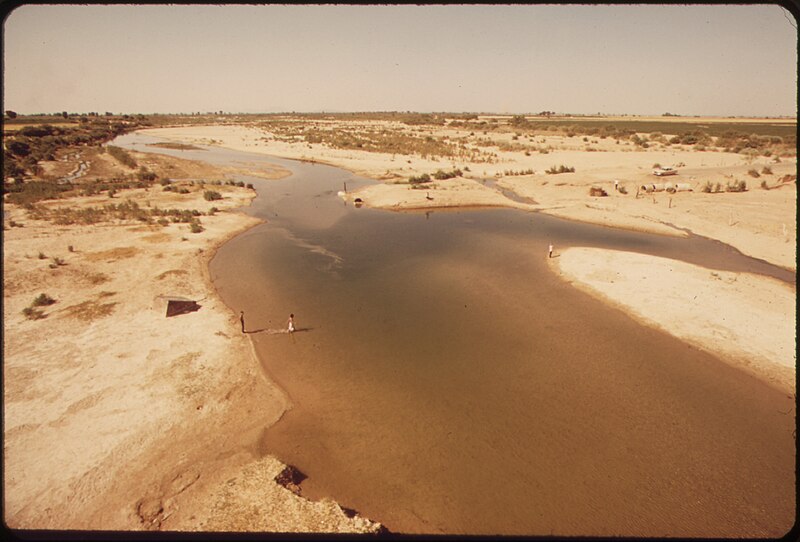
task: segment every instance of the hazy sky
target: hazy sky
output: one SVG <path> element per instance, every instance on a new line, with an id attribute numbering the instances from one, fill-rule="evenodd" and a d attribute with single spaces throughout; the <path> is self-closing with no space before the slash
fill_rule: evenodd
<path id="1" fill-rule="evenodd" d="M 447 6 L 119 5 L 27 5 L 10 12 L 4 23 L 4 107 L 21 113 L 110 111 L 117 113 L 184 112 L 222 110 L 228 112 L 335 111 L 427 111 L 521 113 L 551 110 L 556 112 L 760 116 L 796 115 L 797 105 L 797 34 L 795 17 L 776 5 L 684 6 L 507 5 Z"/>

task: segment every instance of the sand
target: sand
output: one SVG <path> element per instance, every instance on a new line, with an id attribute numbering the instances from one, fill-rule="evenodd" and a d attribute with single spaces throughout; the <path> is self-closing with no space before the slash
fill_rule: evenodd
<path id="1" fill-rule="evenodd" d="M 252 199 L 253 192 L 221 186 L 226 199 L 212 203 L 222 212 L 201 218 L 206 231 L 192 235 L 185 224 L 154 227 L 130 223 L 58 227 L 29 219 L 22 209 L 7 205 L 8 219 L 25 225 L 5 231 L 4 276 L 5 520 L 11 528 L 322 531 L 374 532 L 380 525 L 345 513 L 331 501 L 311 502 L 272 481 L 284 466 L 262 449 L 259 436 L 291 406 L 288 397 L 263 374 L 234 314 L 219 301 L 208 278 L 207 263 L 220 243 L 257 222 L 230 210 Z M 481 163 L 339 149 L 273 139 L 261 129 L 242 126 L 198 126 L 147 130 L 151 134 L 186 143 L 213 144 L 233 149 L 327 163 L 385 182 L 342 195 L 370 206 L 395 210 L 457 206 L 505 206 L 545 212 L 564 218 L 682 237 L 689 231 L 728 243 L 744 253 L 790 269 L 796 269 L 796 183 L 781 186 L 777 179 L 796 170 L 795 157 L 771 165 L 774 173 L 765 177 L 771 190 L 762 190 L 745 173 L 768 165 L 766 157 L 750 162 L 738 154 L 696 151 L 680 146 L 643 150 L 609 140 L 584 142 L 581 137 L 537 136 L 535 144 L 552 149 L 546 154 L 495 150 L 496 160 Z M 659 327 L 783 388 L 794 379 L 794 289 L 759 276 L 717 272 L 650 256 L 558 247 L 552 270 L 651 326 Z M 649 173 L 656 162 L 666 165 L 685 164 L 671 180 L 691 183 L 695 192 L 635 197 L 637 185 L 658 180 Z M 210 208 L 199 192 L 183 195 L 126 190 L 117 196 L 164 206 L 177 204 L 202 210 Z M 174 295 L 200 300 L 201 310 L 166 320 L 161 296 Z M 409 176 L 461 167 L 462 177 L 435 182 L 418 191 L 404 182 Z M 747 179 L 750 190 L 743 193 L 702 194 L 698 187 L 707 180 L 724 184 L 733 176 Z M 47 318 L 29 321 L 21 313 L 43 291 L 57 302 L 42 309 Z M 95 176 L 120 167 L 104 157 L 94 157 Z M 96 205 L 110 201 L 104 195 L 67 202 L 71 205 Z M 576 172 L 548 176 L 545 169 L 562 164 L 576 168 Z M 226 171 L 196 172 L 184 163 L 181 175 L 224 175 Z M 603 186 L 609 197 L 589 197 L 590 186 Z M 430 135 L 466 136 L 464 131 L 440 129 Z M 505 175 L 506 170 L 534 169 L 533 175 Z M 627 195 L 613 191 L 614 179 L 627 189 Z M 512 133 L 492 136 L 512 142 Z"/>
<path id="2" fill-rule="evenodd" d="M 286 532 L 373 532 L 380 525 L 347 513 L 330 501 L 312 502 L 274 481 L 286 467 L 261 448 L 261 433 L 292 407 L 288 397 L 263 374 L 247 336 L 241 333 L 237 316 L 219 300 L 209 278 L 208 263 L 219 244 L 259 222 L 235 210 L 255 197 L 251 189 L 215 185 L 223 200 L 205 201 L 202 187 L 188 185 L 191 194 L 166 193 L 159 187 L 120 191 L 112 201 L 106 194 L 42 203 L 46 208 L 98 206 L 130 200 L 143 207 L 199 209 L 204 232 L 191 233 L 187 224 L 152 225 L 118 221 L 89 226 L 59 226 L 30 218 L 24 209 L 6 204 L 7 220 L 23 225 L 4 231 L 4 520 L 11 529 L 170 530 L 260 530 Z M 166 319 L 164 296 L 179 296 L 199 302 L 199 310 Z M 43 318 L 30 320 L 22 312 L 43 292 L 56 302 L 40 308 Z M 212 216 L 205 215 L 213 205 L 220 210 Z"/>
<path id="3" fill-rule="evenodd" d="M 503 206 L 547 213 L 559 217 L 620 228 L 681 237 L 694 234 L 721 241 L 748 255 L 790 270 L 796 270 L 796 181 L 781 182 L 782 177 L 796 173 L 796 157 L 784 158 L 779 162 L 765 156 L 754 158 L 732 153 L 693 150 L 692 146 L 652 144 L 648 150 L 636 147 L 630 142 L 579 136 L 538 135 L 527 138 L 548 153 L 497 150 L 495 163 L 476 163 L 340 149 L 279 140 L 263 129 L 245 126 L 197 126 L 148 130 L 153 135 L 184 142 L 209 143 L 229 148 L 328 163 L 384 182 L 339 195 L 352 202 L 359 198 L 363 205 L 395 211 L 449 207 Z M 697 267 L 645 255 L 626 255 L 574 249 L 566 252 L 558 267 L 563 276 L 628 311 L 647 324 L 660 327 L 778 385 L 794 387 L 794 290 L 762 277 L 743 274 L 717 273 Z M 428 183 L 418 190 L 405 182 L 408 177 L 458 167 L 463 170 L 460 177 Z M 693 190 L 670 193 L 664 191 L 636 194 L 641 185 L 664 182 L 686 183 Z M 747 192 L 703 193 L 705 182 L 725 186 L 734 179 L 747 180 Z M 717 303 L 688 303 L 685 296 L 724 300 L 731 314 L 723 323 Z M 467 137 L 466 131 L 444 127 L 425 131 L 433 137 Z M 413 129 L 398 123 L 363 122 L 363 129 L 383 128 L 407 131 Z M 655 164 L 675 166 L 679 174 L 660 178 L 651 173 Z M 576 169 L 574 173 L 546 174 L 546 169 L 563 164 Z M 490 134 L 495 141 L 519 143 L 510 132 Z M 596 280 L 598 269 L 615 280 L 613 288 Z M 747 175 L 749 170 L 763 171 L 766 166 L 773 172 L 756 178 Z M 589 187 L 603 188 L 608 196 L 589 196 Z M 533 175 L 506 174 L 533 169 Z M 495 187 L 482 181 L 493 178 Z M 759 187 L 764 180 L 768 189 Z"/>
<path id="4" fill-rule="evenodd" d="M 679 261 L 634 253 L 579 247 L 566 249 L 549 261 L 556 272 L 579 288 L 630 313 L 645 324 L 661 329 L 791 393 L 795 391 L 796 352 L 795 347 L 796 325 L 796 289 L 787 283 L 755 274 L 714 271 Z"/>
<path id="5" fill-rule="evenodd" d="M 688 232 L 719 240 L 746 254 L 789 269 L 796 269 L 796 182 L 780 183 L 779 178 L 796 173 L 796 158 L 783 158 L 779 164 L 766 157 L 751 158 L 732 153 L 693 150 L 691 146 L 654 144 L 648 149 L 637 148 L 630 142 L 602 139 L 548 135 L 531 137 L 529 143 L 549 150 L 547 154 L 495 150 L 495 163 L 480 163 L 331 148 L 321 145 L 271 139 L 272 134 L 256 127 L 219 125 L 145 130 L 148 134 L 188 143 L 213 144 L 233 149 L 330 164 L 385 182 L 345 194 L 350 201 L 361 198 L 365 206 L 395 210 L 463 206 L 504 206 L 538 211 L 569 219 L 672 236 L 686 236 Z M 417 191 L 406 182 L 409 177 L 457 167 L 463 169 L 463 177 L 432 183 Z M 673 182 L 690 184 L 692 192 L 643 194 L 636 198 L 637 187 L 654 182 Z M 749 190 L 741 193 L 702 193 L 701 188 L 707 181 L 725 186 L 734 179 L 746 180 Z M 536 203 L 522 203 L 484 185 L 480 179 L 495 178 L 498 186 Z M 655 164 L 679 166 L 677 176 L 657 177 L 651 173 Z M 430 131 L 432 137 L 468 137 L 466 131 L 444 128 Z M 362 123 L 365 127 L 406 131 L 411 129 L 398 123 Z M 575 168 L 575 173 L 547 174 L 546 169 L 561 165 Z M 515 144 L 513 133 L 492 134 L 493 140 Z M 773 172 L 754 179 L 746 173 L 752 169 L 760 171 L 769 166 Z M 589 197 L 591 186 L 604 188 L 608 197 Z M 523 171 L 534 170 L 533 175 L 505 175 L 510 171 Z M 627 195 L 614 190 L 614 180 L 627 191 Z M 761 181 L 766 181 L 769 190 L 760 189 Z"/>

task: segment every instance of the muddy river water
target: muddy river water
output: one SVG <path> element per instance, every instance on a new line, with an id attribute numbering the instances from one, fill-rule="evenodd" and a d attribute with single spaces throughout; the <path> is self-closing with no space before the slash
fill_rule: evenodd
<path id="1" fill-rule="evenodd" d="M 671 536 L 781 536 L 795 523 L 795 399 L 664 333 L 646 327 L 559 279 L 546 264 L 547 247 L 591 246 L 634 251 L 678 259 L 716 269 L 763 273 L 794 283 L 795 274 L 745 256 L 723 244 L 698 237 L 678 239 L 582 224 L 509 208 L 399 213 L 357 208 L 336 196 L 339 190 L 373 182 L 332 167 L 218 149 L 180 151 L 141 146 L 152 139 L 136 134 L 117 139 L 118 145 L 225 165 L 277 163 L 294 173 L 278 182 L 242 177 L 255 185 L 259 197 L 244 211 L 267 221 L 223 245 L 211 263 L 211 274 L 222 298 L 237 313 L 242 310 L 264 370 L 290 395 L 292 407 L 277 424 L 265 430 L 257 447 L 304 471 L 303 494 L 312 498 L 328 497 L 386 525 L 394 533 Z M 297 333 L 279 333 L 294 312 Z"/>

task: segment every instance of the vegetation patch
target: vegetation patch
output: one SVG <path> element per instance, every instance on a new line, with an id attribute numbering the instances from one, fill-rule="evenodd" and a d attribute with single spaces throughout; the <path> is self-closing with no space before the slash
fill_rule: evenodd
<path id="1" fill-rule="evenodd" d="M 411 184 L 421 184 L 431 182 L 431 177 L 427 174 L 423 174 L 419 176 L 413 176 L 409 177 L 408 182 Z"/>
<path id="2" fill-rule="evenodd" d="M 568 167 L 563 164 L 557 167 L 553 166 L 545 171 L 546 174 L 551 174 L 571 173 L 575 171 L 575 167 Z"/>
<path id="3" fill-rule="evenodd" d="M 48 306 L 54 304 L 56 301 L 51 297 L 45 293 L 42 293 L 33 300 L 32 306 L 37 307 Z"/>
<path id="4" fill-rule="evenodd" d="M 129 152 L 117 146 L 110 145 L 106 147 L 108 153 L 114 158 L 122 164 L 132 169 L 137 167 L 137 163 L 135 159 L 131 156 Z"/>
<path id="5" fill-rule="evenodd" d="M 607 192 L 602 188 L 600 187 L 596 187 L 592 186 L 589 191 L 589 195 L 591 196 L 595 196 L 604 197 L 608 196 Z"/>
<path id="6" fill-rule="evenodd" d="M 462 176 L 463 172 L 459 169 L 455 169 L 451 171 L 447 172 L 440 169 L 433 174 L 433 178 L 437 180 L 444 180 L 448 179 Z"/>
<path id="7" fill-rule="evenodd" d="M 30 320 L 37 320 L 47 317 L 42 311 L 31 306 L 25 308 L 22 312 L 25 317 Z"/>
<path id="8" fill-rule="evenodd" d="M 520 170 L 505 170 L 502 175 L 509 176 L 518 176 L 531 175 L 535 174 L 535 171 L 531 168 L 532 169 Z"/>
<path id="9" fill-rule="evenodd" d="M 743 192 L 747 191 L 747 186 L 746 181 L 742 180 L 734 180 L 736 181 L 729 182 L 726 187 L 726 192 Z"/>
<path id="10" fill-rule="evenodd" d="M 79 304 L 70 306 L 65 309 L 66 314 L 71 317 L 87 322 L 92 321 L 111 315 L 117 302 L 105 303 L 90 300 Z"/>

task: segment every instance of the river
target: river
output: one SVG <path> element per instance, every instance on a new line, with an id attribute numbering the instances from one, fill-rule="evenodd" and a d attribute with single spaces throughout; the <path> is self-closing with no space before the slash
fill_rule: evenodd
<path id="1" fill-rule="evenodd" d="M 673 258 L 715 269 L 761 273 L 794 283 L 794 273 L 745 256 L 729 246 L 699 237 L 677 239 L 579 223 L 512 209 L 394 213 L 345 204 L 335 193 L 373 182 L 332 167 L 216 148 L 180 151 L 142 146 L 151 139 L 136 133 L 115 140 L 117 145 L 224 165 L 271 163 L 288 168 L 293 176 L 276 181 L 239 177 L 255 185 L 259 197 L 244 211 L 267 221 L 223 245 L 209 267 L 218 292 L 235 313 L 242 310 L 264 370 L 289 394 L 293 406 L 278 423 L 264 431 L 258 452 L 272 454 L 304 471 L 303 494 L 313 498 L 330 497 L 397 532 L 449 534 L 680 536 L 780 536 L 794 524 L 795 467 L 794 398 L 664 333 L 642 325 L 557 278 L 546 264 L 547 247 L 587 246 L 620 249 Z M 290 335 L 269 332 L 283 328 L 292 312 L 299 332 Z"/>

